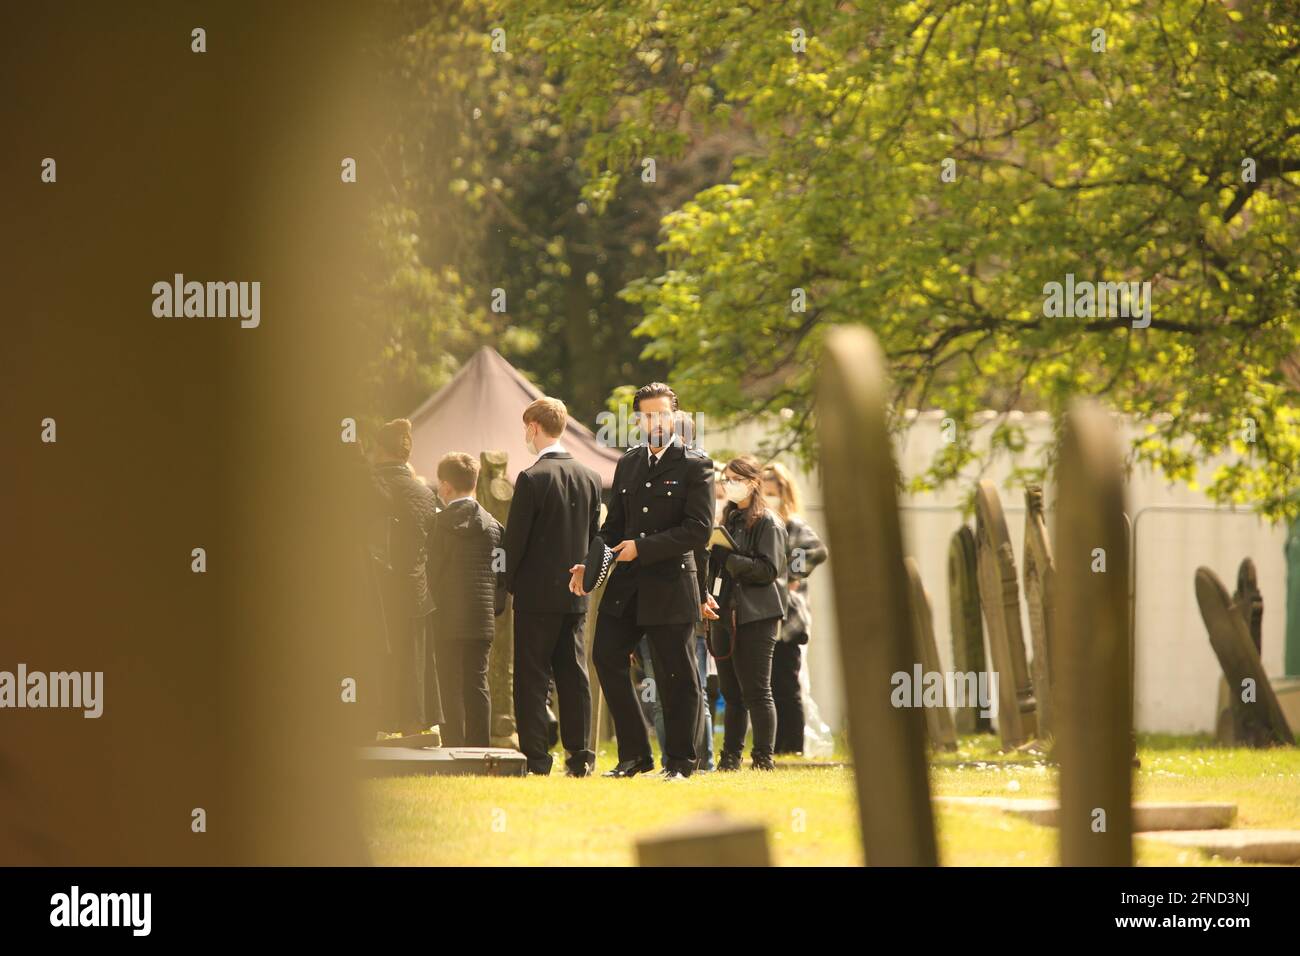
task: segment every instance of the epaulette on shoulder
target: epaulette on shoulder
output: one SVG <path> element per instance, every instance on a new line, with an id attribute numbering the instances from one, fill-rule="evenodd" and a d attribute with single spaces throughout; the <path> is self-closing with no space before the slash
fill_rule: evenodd
<path id="1" fill-rule="evenodd" d="M 710 460 L 710 457 L 706 450 L 698 446 L 686 447 L 686 456 L 689 457 L 702 460 Z"/>
<path id="2" fill-rule="evenodd" d="M 637 453 L 644 453 L 646 445 L 635 445 L 626 449 L 622 456 L 623 459 L 626 459 Z"/>

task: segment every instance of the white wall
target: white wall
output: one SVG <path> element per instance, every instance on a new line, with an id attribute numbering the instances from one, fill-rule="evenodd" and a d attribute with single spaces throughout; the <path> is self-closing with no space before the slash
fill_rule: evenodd
<path id="1" fill-rule="evenodd" d="M 1285 597 L 1285 526 L 1270 526 L 1248 511 L 1216 509 L 1202 493 L 1171 483 L 1145 467 L 1131 474 L 1127 491 L 1128 513 L 1135 524 L 1136 612 L 1136 723 L 1139 731 L 1213 732 L 1219 670 L 1195 601 L 1192 576 L 1199 565 L 1209 566 L 1232 592 L 1240 560 L 1253 557 L 1264 599 L 1263 660 L 1270 676 L 1283 673 Z M 947 590 L 947 553 L 951 535 L 963 521 L 959 504 L 978 478 L 973 473 L 967 481 L 936 494 L 906 496 L 899 504 L 905 551 L 917 559 L 931 603 L 943 669 L 952 669 Z M 825 720 L 838 730 L 842 725 L 843 711 L 829 562 L 810 579 L 815 631 L 807 651 L 814 694 Z M 895 451 L 904 472 L 909 477 L 921 472 L 942 443 L 941 412 L 920 413 Z M 1005 486 L 1013 464 L 1003 460 L 983 475 L 998 484 L 1016 556 L 1018 576 L 1023 573 L 1024 490 Z M 750 425 L 708 432 L 705 449 L 755 450 L 768 429 Z M 1051 421 L 1044 413 L 1019 416 L 1030 444 L 1018 461 L 1023 465 L 1037 464 L 1051 441 Z M 817 473 L 798 472 L 808 521 L 824 537 L 826 521 Z M 1051 481 L 1046 484 L 1049 535 L 1054 524 Z M 1021 593 L 1027 657 L 1033 656 Z M 1141 433 L 1141 425 L 1125 425 L 1125 441 Z M 1200 478 L 1203 486 L 1217 463 L 1204 466 Z"/>

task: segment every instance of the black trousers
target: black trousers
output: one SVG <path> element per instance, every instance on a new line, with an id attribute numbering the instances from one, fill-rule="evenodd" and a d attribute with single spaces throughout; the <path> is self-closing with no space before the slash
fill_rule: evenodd
<path id="1" fill-rule="evenodd" d="M 778 641 L 774 650 L 771 675 L 771 685 L 776 713 L 775 754 L 802 753 L 804 746 L 805 722 L 802 693 L 799 679 L 802 660 L 802 647 L 798 643 Z"/>
<path id="2" fill-rule="evenodd" d="M 637 625 L 636 620 L 636 599 L 630 599 L 623 615 L 599 614 L 594 639 L 593 656 L 601 686 L 614 723 L 620 761 L 652 758 L 648 728 L 630 675 L 630 655 L 643 634 L 649 639 L 656 685 L 665 721 L 665 768 L 689 775 L 695 770 L 698 762 L 697 744 L 703 712 L 695 655 L 695 624 Z"/>
<path id="3" fill-rule="evenodd" d="M 527 759 L 529 771 L 548 775 L 552 768 L 546 712 L 547 698 L 552 678 L 555 683 L 561 740 L 566 751 L 566 767 L 574 771 L 594 766 L 595 756 L 590 744 L 592 705 L 590 682 L 586 667 L 583 633 L 585 614 L 514 610 L 514 675 L 513 698 L 520 748 Z"/>
<path id="4" fill-rule="evenodd" d="M 392 719 L 397 720 L 395 730 L 405 733 L 426 729 L 433 724 L 428 718 L 426 704 L 426 619 L 424 615 L 414 616 L 401 615 L 390 618 L 388 623 L 391 652 L 388 662 L 388 688 L 393 705 L 389 710 Z"/>
<path id="5" fill-rule="evenodd" d="M 443 746 L 486 747 L 490 745 L 490 727 L 491 709 L 488 676 L 488 663 L 491 646 L 491 640 L 473 639 L 469 640 L 439 639 L 436 643 L 439 677 L 445 718 L 440 727 Z"/>
<path id="6" fill-rule="evenodd" d="M 425 644 L 426 648 L 423 690 L 424 708 L 424 721 L 426 726 L 441 725 L 445 719 L 443 710 L 436 649 L 437 632 L 434 627 L 436 612 L 432 611 L 425 616 Z"/>
<path id="7" fill-rule="evenodd" d="M 720 686 L 726 703 L 723 752 L 738 754 L 743 750 L 745 736 L 751 719 L 753 723 L 752 755 L 771 755 L 775 749 L 776 713 L 772 690 L 772 666 L 780 618 L 772 618 L 740 625 L 737 629 L 731 656 L 717 662 Z"/>

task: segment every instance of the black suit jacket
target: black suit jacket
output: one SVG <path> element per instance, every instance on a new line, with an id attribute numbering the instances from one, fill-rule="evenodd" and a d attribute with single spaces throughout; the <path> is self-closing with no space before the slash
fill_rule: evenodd
<path id="1" fill-rule="evenodd" d="M 622 615 L 631 599 L 637 602 L 637 623 L 643 625 L 691 623 L 701 620 L 700 606 L 705 592 L 706 548 L 713 526 L 713 463 L 703 451 L 676 444 L 669 446 L 652 474 L 644 445 L 628 449 L 616 467 L 611 502 L 600 535 L 609 547 L 629 538 L 637 542 L 638 558 L 615 565 L 600 605 L 600 613 Z"/>
<path id="2" fill-rule="evenodd" d="M 569 592 L 570 567 L 582 562 L 598 527 L 601 486 L 599 476 L 567 453 L 549 453 L 518 475 L 506 523 L 504 542 L 506 554 L 506 588 L 513 594 L 516 610 L 573 613 L 585 610 L 587 600 Z"/>

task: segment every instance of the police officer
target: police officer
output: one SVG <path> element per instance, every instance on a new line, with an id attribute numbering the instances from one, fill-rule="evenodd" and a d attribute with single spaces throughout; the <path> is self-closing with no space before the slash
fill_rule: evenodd
<path id="1" fill-rule="evenodd" d="M 612 715 L 618 743 L 619 763 L 605 776 L 628 777 L 655 770 L 648 733 L 631 678 L 629 656 L 643 634 L 648 638 L 665 722 L 665 779 L 678 780 L 690 776 L 703 754 L 699 750 L 703 711 L 695 657 L 695 626 L 703 618 L 716 619 L 704 579 L 707 567 L 703 557 L 713 525 L 713 464 L 704 452 L 687 446 L 675 429 L 679 416 L 676 395 L 667 384 L 655 382 L 638 389 L 632 405 L 647 444 L 629 449 L 616 467 L 610 506 L 599 536 L 615 553 L 617 561 L 600 604 L 592 651 L 598 678 Z M 581 595 L 584 565 L 571 567 L 570 589 Z"/>

